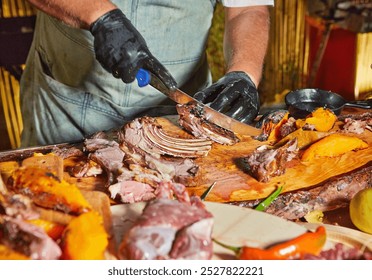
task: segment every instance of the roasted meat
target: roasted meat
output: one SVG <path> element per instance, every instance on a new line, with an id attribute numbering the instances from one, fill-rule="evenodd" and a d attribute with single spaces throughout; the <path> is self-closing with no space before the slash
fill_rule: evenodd
<path id="1" fill-rule="evenodd" d="M 27 256 L 31 259 L 38 260 L 58 260 L 62 253 L 60 248 L 53 239 L 48 236 L 41 228 L 32 224 L 26 222 L 21 219 L 0 215 L 0 243 L 10 248 L 15 251 Z"/>
<path id="2" fill-rule="evenodd" d="M 157 157 L 160 155 L 165 155 L 183 158 L 193 158 L 206 156 L 210 150 L 212 142 L 204 139 L 186 138 L 177 138 L 166 134 L 163 130 L 160 124 L 157 123 L 156 119 L 148 117 L 144 117 L 136 119 L 124 126 L 122 131 L 119 134 L 119 140 L 121 144 L 128 143 L 139 148 L 148 154 Z"/>
<path id="3" fill-rule="evenodd" d="M 204 114 L 204 109 L 197 104 L 191 103 L 186 104 L 179 104 L 176 106 L 179 117 L 179 122 L 180 126 L 193 135 L 198 138 L 209 139 L 217 143 L 227 145 L 234 145 L 240 141 L 238 137 L 231 131 L 223 128 L 207 120 Z"/>
<path id="4" fill-rule="evenodd" d="M 164 180 L 172 180 L 181 183 L 188 183 L 192 182 L 197 173 L 199 168 L 195 163 L 191 157 L 204 156 L 211 147 L 211 142 L 203 140 L 188 139 L 178 140 L 174 139 L 171 145 L 167 148 L 163 145 L 167 142 L 161 142 L 160 138 L 156 145 L 152 137 L 148 137 L 156 132 L 150 131 L 161 131 L 154 119 L 146 117 L 134 120 L 134 121 L 125 125 L 119 133 L 118 138 L 120 143 L 120 147 L 125 154 L 124 161 L 126 165 L 134 164 L 157 171 L 161 175 Z"/>
<path id="5" fill-rule="evenodd" d="M 12 192 L 8 192 L 4 194 L 0 194 L 0 215 L 6 215 L 15 218 L 30 219 L 34 219 L 39 218 L 39 214 L 35 208 L 34 204 L 30 198 L 24 195 L 11 193 Z"/>
<path id="6" fill-rule="evenodd" d="M 268 112 L 261 116 L 259 120 L 256 125 L 257 128 L 261 128 L 261 134 L 256 137 L 253 138 L 260 141 L 266 141 L 276 126 L 288 113 L 288 111 L 286 110 L 274 110 L 276 111 L 272 111 Z"/>
<path id="7" fill-rule="evenodd" d="M 287 163 L 296 157 L 298 153 L 297 138 L 294 138 L 282 146 L 278 148 L 270 148 L 265 145 L 259 147 L 249 155 L 243 159 L 246 164 L 247 164 L 250 174 L 256 179 L 261 182 L 268 182 L 272 176 L 278 176 L 284 174 L 286 169 Z"/>
<path id="8" fill-rule="evenodd" d="M 180 184 L 175 184 L 168 182 L 162 184 L 157 191 L 157 198 L 147 203 L 141 215 L 135 222 L 129 231 L 125 233 L 119 248 L 119 258 L 125 259 L 210 259 L 212 255 L 212 243 L 211 236 L 213 224 L 213 215 L 207 211 L 198 197 L 189 197 L 184 186 Z M 173 195 L 177 198 L 173 200 Z"/>

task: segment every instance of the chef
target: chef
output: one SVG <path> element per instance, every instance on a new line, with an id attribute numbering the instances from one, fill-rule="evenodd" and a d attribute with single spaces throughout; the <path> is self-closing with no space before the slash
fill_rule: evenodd
<path id="1" fill-rule="evenodd" d="M 259 96 L 257 91 L 268 41 L 269 21 L 268 5 L 273 5 L 274 0 L 229 0 L 221 1 L 224 6 L 225 18 L 224 50 L 226 66 L 226 74 L 213 84 L 206 57 L 205 49 L 215 7 L 216 0 L 151 0 L 146 1 L 132 0 L 29 0 L 38 10 L 34 37 L 21 81 L 21 104 L 24 127 L 22 134 L 22 147 L 51 144 L 82 139 L 92 133 L 120 126 L 127 121 L 143 115 L 156 116 L 176 113 L 174 103 L 163 94 L 149 86 L 139 87 L 136 81 L 136 75 L 140 67 L 150 71 L 160 78 L 167 87 L 172 88 L 178 87 L 189 94 L 195 94 L 195 98 L 238 120 L 249 123 L 256 117 L 259 109 Z"/>

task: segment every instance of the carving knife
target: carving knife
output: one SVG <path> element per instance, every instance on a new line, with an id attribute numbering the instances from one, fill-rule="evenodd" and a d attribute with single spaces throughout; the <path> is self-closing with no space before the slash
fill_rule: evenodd
<path id="1" fill-rule="evenodd" d="M 141 68 L 138 72 L 136 76 L 137 81 L 140 88 L 149 84 L 154 88 L 158 90 L 167 96 L 174 101 L 179 104 L 186 104 L 190 102 L 194 103 L 203 108 L 205 117 L 208 121 L 242 136 L 258 136 L 261 132 L 261 130 L 249 125 L 238 121 L 203 104 L 184 92 L 177 88 L 171 89 L 164 85 L 160 79 L 150 72 L 146 70 Z"/>

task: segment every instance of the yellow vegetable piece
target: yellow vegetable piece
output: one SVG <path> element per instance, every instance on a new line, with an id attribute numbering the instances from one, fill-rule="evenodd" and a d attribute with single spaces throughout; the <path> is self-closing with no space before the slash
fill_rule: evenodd
<path id="1" fill-rule="evenodd" d="M 108 244 L 108 236 L 104 228 L 102 216 L 95 211 L 91 211 L 80 215 L 77 217 L 73 218 L 66 228 L 62 240 L 62 252 L 63 250 L 62 259 L 79 260 L 100 260 L 104 259 L 104 254 Z"/>
<path id="2" fill-rule="evenodd" d="M 304 216 L 305 220 L 309 223 L 321 223 L 323 222 L 324 214 L 322 211 L 318 210 L 314 210 L 308 213 Z"/>
<path id="3" fill-rule="evenodd" d="M 309 116 L 304 119 L 300 119 L 296 120 L 296 126 L 297 128 L 301 128 L 307 124 L 314 126 L 314 130 L 322 132 L 327 132 L 332 129 L 334 125 L 337 120 L 337 117 L 331 109 L 319 107 L 309 115 Z"/>
<path id="4" fill-rule="evenodd" d="M 315 159 L 319 157 L 334 157 L 339 156 L 347 152 L 355 150 L 367 148 L 368 144 L 362 140 L 357 137 L 340 134 L 335 133 L 327 136 L 318 141 L 310 146 L 310 147 L 306 149 L 301 158 L 302 161 L 309 161 Z"/>
<path id="5" fill-rule="evenodd" d="M 72 184 L 64 180 L 59 180 L 54 174 L 44 170 L 43 168 L 31 167 L 21 167 L 15 170 L 11 176 L 10 184 L 8 184 L 8 188 L 16 192 L 27 196 L 31 198 L 35 204 L 46 208 L 60 210 L 66 213 L 70 213 L 79 214 L 85 212 L 90 211 L 92 208 L 79 189 L 75 184 Z"/>
<path id="6" fill-rule="evenodd" d="M 369 189 L 364 189 L 358 192 L 351 200 L 349 207 L 349 212 L 351 220 L 356 227 L 361 230 L 367 233 L 372 234 L 372 188 L 367 188 Z"/>
<path id="7" fill-rule="evenodd" d="M 22 254 L 15 251 L 10 248 L 5 246 L 5 245 L 0 244 L 0 260 L 29 260 L 30 258 L 25 255 Z"/>

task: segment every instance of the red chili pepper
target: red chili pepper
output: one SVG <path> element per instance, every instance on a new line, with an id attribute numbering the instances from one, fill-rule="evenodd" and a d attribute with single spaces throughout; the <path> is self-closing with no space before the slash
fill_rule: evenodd
<path id="1" fill-rule="evenodd" d="M 295 238 L 272 246 L 266 249 L 263 249 L 245 246 L 241 247 L 236 247 L 225 245 L 215 240 L 215 242 L 226 248 L 233 250 L 236 254 L 238 259 L 243 260 L 278 260 L 299 259 L 303 258 L 305 254 L 317 255 L 320 253 L 326 241 L 326 231 L 324 226 L 319 226 L 315 232 L 307 232 Z"/>

